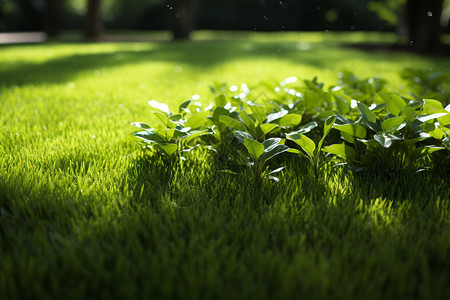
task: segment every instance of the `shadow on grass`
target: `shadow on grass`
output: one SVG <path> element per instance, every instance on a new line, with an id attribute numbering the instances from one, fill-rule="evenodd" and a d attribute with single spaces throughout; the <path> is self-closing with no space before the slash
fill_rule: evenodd
<path id="1" fill-rule="evenodd" d="M 431 169 L 420 172 L 416 172 L 407 170 L 387 171 L 366 171 L 358 173 L 350 174 L 352 178 L 355 193 L 363 199 L 368 200 L 381 197 L 389 200 L 408 201 L 419 201 L 423 206 L 436 199 L 430 199 L 430 195 L 440 195 L 441 199 L 446 199 L 450 198 L 450 191 L 448 188 L 450 185 L 450 177 L 447 169 Z"/>
<path id="2" fill-rule="evenodd" d="M 128 65 L 157 62 L 169 62 L 187 65 L 200 71 L 227 61 L 237 61 L 243 59 L 254 59 L 260 61 L 267 59 L 275 59 L 301 65 L 307 65 L 319 68 L 332 68 L 336 64 L 346 60 L 349 56 L 349 51 L 334 44 L 324 43 L 309 43 L 308 49 L 303 49 L 302 43 L 294 42 L 211 41 L 197 41 L 195 42 L 181 42 L 152 44 L 152 49 L 130 51 L 130 50 L 105 53 L 80 54 L 49 60 L 43 63 L 21 63 L 5 67 L 0 73 L 0 82 L 4 85 L 23 85 L 32 84 L 63 83 L 68 81 L 83 72 L 94 71 L 99 68 L 113 68 Z M 353 50 L 352 59 L 370 60 L 372 63 L 383 62 L 387 60 L 386 54 L 375 55 L 361 51 Z M 438 66 L 440 61 L 429 56 L 430 65 Z M 399 55 L 393 59 L 400 61 L 408 61 L 412 59 Z"/>

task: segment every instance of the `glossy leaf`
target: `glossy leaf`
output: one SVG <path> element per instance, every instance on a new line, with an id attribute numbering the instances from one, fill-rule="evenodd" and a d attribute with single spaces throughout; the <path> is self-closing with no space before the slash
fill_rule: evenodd
<path id="1" fill-rule="evenodd" d="M 253 114 L 253 115 L 260 125 L 261 124 L 262 124 L 266 118 L 266 112 L 265 112 L 263 107 L 259 105 L 253 104 L 248 106 L 250 107 L 250 108 Z"/>
<path id="2" fill-rule="evenodd" d="M 357 106 L 361 113 L 363 118 L 366 122 L 370 122 L 375 123 L 376 121 L 376 117 L 370 109 L 363 103 L 358 103 Z"/>
<path id="3" fill-rule="evenodd" d="M 400 116 L 398 117 L 390 118 L 383 121 L 381 125 L 382 129 L 384 133 L 389 133 L 397 130 L 400 126 L 405 120 L 405 116 Z"/>
<path id="4" fill-rule="evenodd" d="M 286 110 L 282 110 L 282 111 L 275 113 L 274 113 L 267 115 L 266 120 L 267 123 L 270 123 L 279 119 L 280 119 L 288 114 L 288 111 Z"/>
<path id="5" fill-rule="evenodd" d="M 219 121 L 227 126 L 231 128 L 240 130 L 241 131 L 246 131 L 246 129 L 245 125 L 241 122 L 230 117 L 225 115 L 220 115 L 219 117 Z"/>
<path id="6" fill-rule="evenodd" d="M 259 142 L 252 139 L 245 138 L 244 140 L 244 144 L 248 151 L 252 156 L 254 159 L 258 159 L 264 152 L 264 146 L 260 143 Z"/>
<path id="7" fill-rule="evenodd" d="M 170 156 L 176 152 L 178 148 L 176 144 L 170 143 L 158 143 L 158 146 L 166 153 Z"/>
<path id="8" fill-rule="evenodd" d="M 441 102 L 433 99 L 424 99 L 424 105 L 422 110 L 421 115 L 429 115 L 439 113 L 446 112 Z"/>
<path id="9" fill-rule="evenodd" d="M 336 116 L 332 116 L 327 118 L 324 124 L 324 131 L 323 136 L 319 142 L 317 146 L 319 152 L 325 139 L 331 130 L 335 122 L 336 118 Z"/>
<path id="10" fill-rule="evenodd" d="M 165 114 L 170 115 L 172 114 L 169 109 L 169 108 L 166 104 L 158 102 L 159 101 L 154 100 L 150 100 L 148 103 L 151 107 L 156 109 L 164 113 Z"/>
<path id="11" fill-rule="evenodd" d="M 302 117 L 302 115 L 298 114 L 291 113 L 289 114 L 288 114 L 279 119 L 278 125 L 285 127 L 294 127 L 301 123 Z"/>
<path id="12" fill-rule="evenodd" d="M 379 144 L 385 148 L 389 148 L 392 144 L 392 140 L 393 141 L 390 137 L 384 134 L 376 134 L 375 133 L 374 138 Z"/>
<path id="13" fill-rule="evenodd" d="M 407 106 L 403 108 L 400 114 L 400 115 L 405 116 L 407 121 L 412 122 L 415 120 L 415 114 L 416 116 L 415 109 L 409 106 Z"/>
<path id="14" fill-rule="evenodd" d="M 267 161 L 275 156 L 287 151 L 290 149 L 288 146 L 279 144 L 274 147 L 269 147 L 269 148 L 264 150 L 264 152 L 261 156 L 260 161 L 261 159 L 261 164 L 264 165 Z"/>
<path id="15" fill-rule="evenodd" d="M 261 144 L 263 145 L 265 150 L 268 151 L 270 147 L 274 147 L 276 145 L 280 143 L 281 139 L 282 138 L 271 138 L 266 140 Z"/>
<path id="16" fill-rule="evenodd" d="M 250 117 L 245 111 L 241 111 L 239 114 L 239 117 L 240 119 L 251 132 L 254 133 L 255 131 L 255 126 L 254 122 Z"/>
<path id="17" fill-rule="evenodd" d="M 342 144 L 335 144 L 323 147 L 321 150 L 325 152 L 330 153 L 345 159 L 356 160 L 356 154 L 355 150 L 351 147 L 344 143 Z"/>
<path id="18" fill-rule="evenodd" d="M 263 123 L 265 124 L 261 124 L 260 127 L 261 131 L 265 134 L 266 134 L 273 130 L 277 127 L 277 124 L 269 123 Z"/>
<path id="19" fill-rule="evenodd" d="M 392 114 L 396 116 L 398 116 L 402 110 L 406 105 L 405 101 L 399 96 L 395 94 L 388 94 L 390 95 L 384 94 L 380 94 L 383 99 L 387 104 L 387 111 Z"/>
<path id="20" fill-rule="evenodd" d="M 364 138 L 367 136 L 367 132 L 365 128 L 359 125 L 355 124 L 348 124 L 340 125 L 336 124 L 332 127 L 342 132 L 344 132 L 352 136 L 353 137 L 360 138 Z"/>
<path id="21" fill-rule="evenodd" d="M 219 116 L 223 115 L 228 116 L 230 115 L 230 112 L 224 108 L 222 107 L 216 107 L 214 110 L 212 118 L 215 123 L 219 122 Z"/>
<path id="22" fill-rule="evenodd" d="M 131 123 L 131 125 L 132 125 L 139 128 L 144 129 L 151 129 L 153 128 L 148 125 L 148 124 L 141 122 L 134 122 L 136 123 Z"/>
<path id="23" fill-rule="evenodd" d="M 208 130 L 204 130 L 200 131 L 194 131 L 190 132 L 190 134 L 183 139 L 186 144 L 195 138 L 206 135 L 211 134 Z"/>
<path id="24" fill-rule="evenodd" d="M 314 151 L 316 147 L 314 141 L 307 137 L 307 136 L 297 133 L 286 134 L 286 138 L 293 141 L 301 147 L 310 157 L 314 157 Z"/>
<path id="25" fill-rule="evenodd" d="M 194 129 L 202 127 L 206 122 L 206 118 L 209 114 L 209 112 L 205 111 L 201 112 L 199 112 L 192 115 L 188 118 L 185 124 L 186 127 L 190 127 Z"/>
<path id="26" fill-rule="evenodd" d="M 191 102 L 193 100 L 189 100 L 185 101 L 179 105 L 179 113 L 181 113 L 185 111 Z"/>
<path id="27" fill-rule="evenodd" d="M 226 107 L 224 106 L 228 103 L 227 102 L 225 95 L 221 94 L 219 95 L 215 98 L 215 105 L 218 107 Z"/>

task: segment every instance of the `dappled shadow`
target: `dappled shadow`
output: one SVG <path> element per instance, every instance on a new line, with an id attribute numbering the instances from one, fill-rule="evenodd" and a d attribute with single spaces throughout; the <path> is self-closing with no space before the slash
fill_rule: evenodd
<path id="1" fill-rule="evenodd" d="M 355 56 L 349 56 L 348 50 L 342 50 L 334 43 L 322 42 L 318 43 L 300 42 L 282 42 L 278 41 L 272 42 L 263 42 L 219 40 L 213 41 L 176 42 L 152 44 L 149 48 L 114 52 L 96 53 L 86 53 L 52 59 L 42 63 L 20 62 L 4 66 L 0 74 L 0 85 L 25 85 L 29 84 L 64 83 L 85 72 L 93 72 L 101 67 L 110 69 L 126 65 L 135 65 L 144 63 L 169 62 L 180 64 L 202 71 L 229 61 L 238 61 L 244 59 L 253 59 L 257 61 L 263 61 L 267 59 L 275 59 L 280 61 L 287 61 L 295 65 L 305 65 L 320 68 L 332 68 L 336 65 L 348 59 L 366 59 L 364 52 L 355 51 Z M 386 61 L 386 55 L 371 55 L 369 60 L 373 63 Z M 431 66 L 438 65 L 438 61 L 430 57 L 429 62 Z M 409 59 L 401 56 L 395 56 L 396 60 L 400 61 Z"/>
<path id="2" fill-rule="evenodd" d="M 404 45 L 396 43 L 345 43 L 341 45 L 346 48 L 355 49 L 364 51 L 372 53 L 378 53 L 391 54 L 395 53 L 399 54 L 404 53 L 408 53 L 419 54 L 423 56 L 427 56 L 431 58 L 438 56 L 444 58 L 450 58 L 450 44 L 444 44 L 442 45 L 434 51 L 430 53 L 419 53 L 412 48 L 412 47 L 408 45 Z"/>
<path id="3" fill-rule="evenodd" d="M 386 170 L 372 171 L 366 171 L 350 174 L 352 177 L 353 187 L 355 191 L 362 199 L 368 200 L 381 197 L 392 200 L 407 201 L 418 201 L 425 204 L 434 199 L 429 199 L 429 194 L 439 195 L 443 198 L 450 198 L 450 191 L 448 188 L 450 185 L 450 176 L 447 169 L 432 169 L 419 172 L 415 172 L 410 170 L 402 170 L 390 171 Z"/>

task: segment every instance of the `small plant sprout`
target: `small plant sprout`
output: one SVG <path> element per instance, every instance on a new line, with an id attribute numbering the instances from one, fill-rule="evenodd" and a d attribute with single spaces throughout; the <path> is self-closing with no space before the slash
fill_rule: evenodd
<path id="1" fill-rule="evenodd" d="M 293 141 L 300 146 L 303 152 L 298 149 L 290 148 L 289 152 L 298 154 L 304 157 L 309 161 L 311 169 L 313 170 L 315 178 L 318 178 L 320 169 L 324 163 L 321 157 L 321 149 L 326 137 L 332 128 L 336 120 L 336 116 L 329 116 L 325 121 L 324 126 L 323 135 L 319 142 L 316 145 L 313 140 L 309 138 L 300 131 L 290 133 L 286 135 L 286 138 Z"/>
<path id="2" fill-rule="evenodd" d="M 278 181 L 279 179 L 273 175 L 271 175 L 281 171 L 284 167 L 280 167 L 274 170 L 270 171 L 268 166 L 266 166 L 267 161 L 280 154 L 289 150 L 289 147 L 283 144 L 280 144 L 282 138 L 270 138 L 261 143 L 253 139 L 251 135 L 245 132 L 240 131 L 236 131 L 235 134 L 238 139 L 242 140 L 247 151 L 250 156 L 246 155 L 242 151 L 238 150 L 242 164 L 246 165 L 250 171 L 251 178 L 253 178 L 255 184 L 266 177 L 273 180 Z"/>
<path id="3" fill-rule="evenodd" d="M 188 107 L 191 103 L 191 99 L 182 103 L 179 107 L 179 113 L 175 114 L 171 112 L 166 104 L 152 100 L 148 102 L 152 109 L 151 113 L 156 117 L 157 122 L 153 127 L 143 122 L 132 123 L 132 125 L 141 129 L 132 134 L 141 140 L 147 148 L 155 148 L 162 156 L 167 157 L 171 163 L 180 159 L 185 160 L 183 153 L 191 151 L 196 146 L 190 146 L 189 143 L 196 138 L 205 135 L 210 134 L 209 128 L 203 128 L 205 123 L 205 118 L 209 112 L 196 111 L 192 112 Z"/>

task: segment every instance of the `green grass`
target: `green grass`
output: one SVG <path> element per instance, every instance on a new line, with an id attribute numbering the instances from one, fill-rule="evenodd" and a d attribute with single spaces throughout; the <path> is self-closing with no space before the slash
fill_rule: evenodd
<path id="1" fill-rule="evenodd" d="M 445 299 L 450 292 L 450 177 L 444 173 L 354 174 L 328 165 L 318 182 L 307 175 L 305 162 L 285 155 L 286 170 L 278 183 L 266 183 L 256 190 L 244 179 L 219 172 L 211 154 L 202 149 L 191 152 L 187 164 L 171 173 L 161 160 L 144 152 L 128 138 L 132 128 L 128 123 L 149 120 L 148 100 L 154 99 L 173 106 L 197 93 L 204 104 L 212 100 L 209 85 L 216 83 L 256 85 L 264 80 L 281 80 L 288 76 L 307 78 L 317 76 L 328 85 L 335 83 L 338 71 L 349 69 L 361 77 L 379 75 L 387 79 L 404 94 L 409 90 L 398 74 L 406 67 L 446 70 L 450 65 L 450 59 L 401 53 L 365 52 L 338 46 L 347 42 L 393 40 L 394 36 L 375 33 L 334 34 L 330 33 L 229 33 L 197 32 L 194 42 L 76 43 L 72 42 L 22 46 L 0 46 L 0 299 L 133 299 L 140 298 L 171 299 Z M 155 40 L 166 36 L 158 32 Z"/>

